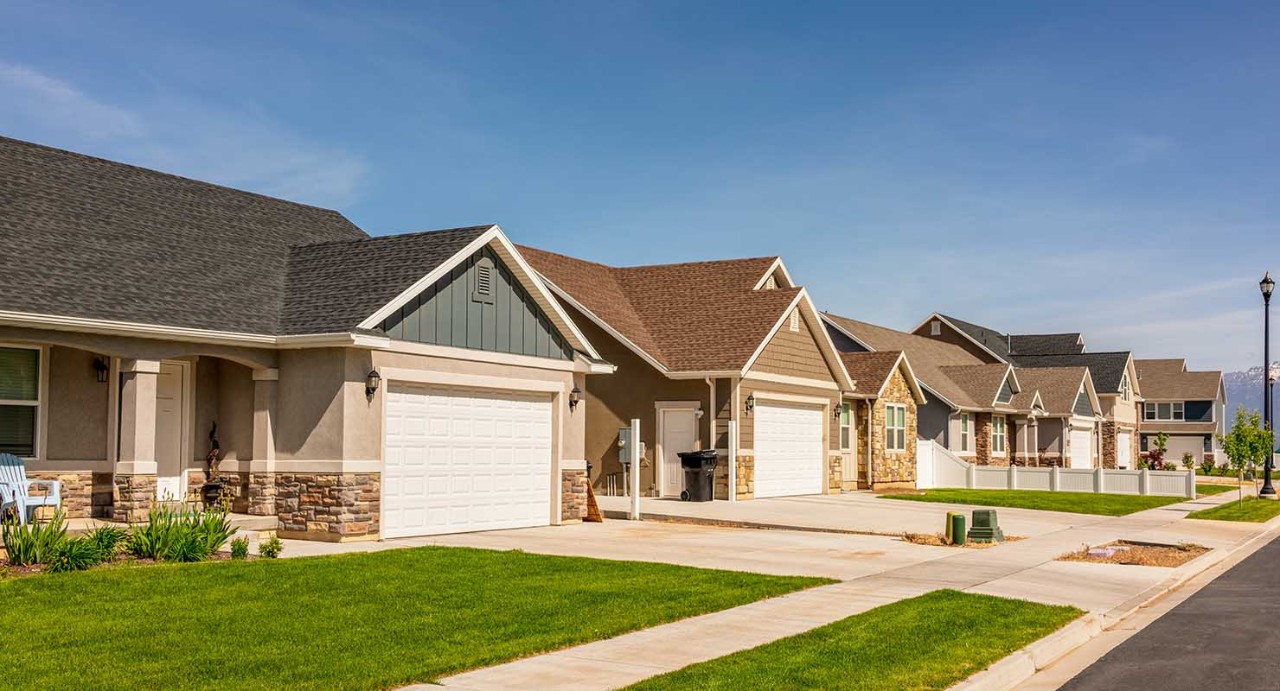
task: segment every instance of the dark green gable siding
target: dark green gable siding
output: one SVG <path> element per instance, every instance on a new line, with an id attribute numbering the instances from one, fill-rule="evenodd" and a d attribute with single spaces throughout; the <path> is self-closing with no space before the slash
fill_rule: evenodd
<path id="1" fill-rule="evenodd" d="M 393 339 L 479 350 L 567 360 L 572 358 L 572 349 L 536 303 L 492 250 L 485 247 L 409 302 L 382 323 L 381 328 Z M 477 291 L 478 266 L 487 261 L 493 263 L 491 293 L 485 295 Z"/>
<path id="2" fill-rule="evenodd" d="M 1092 417 L 1094 414 L 1090 400 L 1086 392 L 1082 390 L 1078 394 L 1077 398 L 1074 405 L 1073 412 L 1078 415 L 1088 417 Z"/>
<path id="3" fill-rule="evenodd" d="M 1006 376 L 997 398 L 997 402 L 1002 404 L 1010 402 L 1013 396 L 1010 378 Z"/>

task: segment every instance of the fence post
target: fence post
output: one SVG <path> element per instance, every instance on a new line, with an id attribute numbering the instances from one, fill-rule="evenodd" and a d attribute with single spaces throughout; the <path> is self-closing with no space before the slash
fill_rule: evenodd
<path id="1" fill-rule="evenodd" d="M 1094 470 L 1094 493 L 1104 493 L 1105 489 L 1105 477 L 1103 468 L 1099 467 Z"/>
<path id="2" fill-rule="evenodd" d="M 1140 470 L 1139 481 L 1139 494 L 1144 496 L 1149 494 L 1149 469 L 1143 468 L 1145 469 Z"/>
<path id="3" fill-rule="evenodd" d="M 640 477 L 642 457 L 640 447 L 640 419 L 631 419 L 630 443 L 628 451 L 630 459 L 630 504 L 629 519 L 634 520 L 640 520 L 641 515 L 640 498 Z"/>
<path id="4" fill-rule="evenodd" d="M 1186 492 L 1186 496 L 1190 499 L 1197 499 L 1196 476 L 1195 470 L 1191 470 L 1187 471 Z"/>
<path id="5" fill-rule="evenodd" d="M 1008 489 L 1013 490 L 1018 489 L 1017 474 L 1017 466 L 1010 463 L 1008 477 Z"/>
<path id="6" fill-rule="evenodd" d="M 1059 467 L 1055 465 L 1050 468 L 1050 491 L 1059 491 L 1060 484 L 1059 471 Z"/>
<path id="7" fill-rule="evenodd" d="M 966 489 L 974 489 L 976 486 L 976 463 L 971 463 L 966 470 Z"/>

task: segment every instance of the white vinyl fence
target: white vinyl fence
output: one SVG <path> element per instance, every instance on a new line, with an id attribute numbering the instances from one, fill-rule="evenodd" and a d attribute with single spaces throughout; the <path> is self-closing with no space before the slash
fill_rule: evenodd
<path id="1" fill-rule="evenodd" d="M 1014 489 L 1072 492 L 1170 496 L 1195 498 L 1195 471 L 1169 471 L 1094 469 L 1075 469 L 1054 467 L 980 466 L 966 462 L 935 442 L 920 440 L 917 447 L 917 488 Z"/>

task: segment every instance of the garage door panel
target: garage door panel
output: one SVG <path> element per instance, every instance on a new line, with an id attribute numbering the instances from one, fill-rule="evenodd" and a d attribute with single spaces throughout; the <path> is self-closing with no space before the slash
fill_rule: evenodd
<path id="1" fill-rule="evenodd" d="M 546 525 L 550 522 L 551 480 L 551 411 L 549 395 L 436 388 L 399 384 L 389 387 L 387 402 L 386 467 L 384 473 L 384 535 L 392 537 Z"/>
<path id="2" fill-rule="evenodd" d="M 762 402 L 755 408 L 755 496 L 759 498 L 822 493 L 823 484 L 824 442 L 824 418 L 821 407 L 805 406 L 793 406 Z"/>
<path id="3" fill-rule="evenodd" d="M 1092 468 L 1092 448 L 1093 444 L 1092 435 L 1088 430 L 1072 430 L 1070 434 L 1071 446 L 1070 456 L 1072 468 L 1081 469 Z"/>

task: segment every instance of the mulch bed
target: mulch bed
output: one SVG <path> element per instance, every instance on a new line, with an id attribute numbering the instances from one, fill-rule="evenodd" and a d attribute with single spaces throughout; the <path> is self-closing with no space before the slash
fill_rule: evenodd
<path id="1" fill-rule="evenodd" d="M 957 547 L 973 549 L 985 549 L 997 546 L 1006 542 L 1014 542 L 1026 539 L 1019 536 L 1005 536 L 1002 542 L 975 542 L 967 541 L 962 545 L 956 545 L 946 540 L 945 534 L 903 533 L 902 540 L 920 545 L 950 547 Z"/>
<path id="2" fill-rule="evenodd" d="M 1095 547 L 1088 547 L 1060 556 L 1056 560 L 1129 565 L 1168 567 L 1176 567 L 1186 563 L 1211 550 L 1203 546 L 1189 543 L 1178 545 L 1168 545 L 1132 542 L 1122 540 Z"/>
<path id="3" fill-rule="evenodd" d="M 43 564 L 23 565 L 13 565 L 3 558 L 0 562 L 0 579 L 25 577 L 37 575 L 43 573 L 47 566 Z M 110 561 L 95 565 L 85 570 L 92 570 L 123 567 L 148 566 L 164 563 L 171 563 L 148 558 L 142 559 L 126 555 L 122 555 Z M 216 552 L 204 562 L 223 561 L 230 561 L 231 557 L 229 552 Z M 245 560 L 255 560 L 262 557 L 255 555 L 248 555 Z M 5 552 L 0 549 L 0 556 Z"/>

